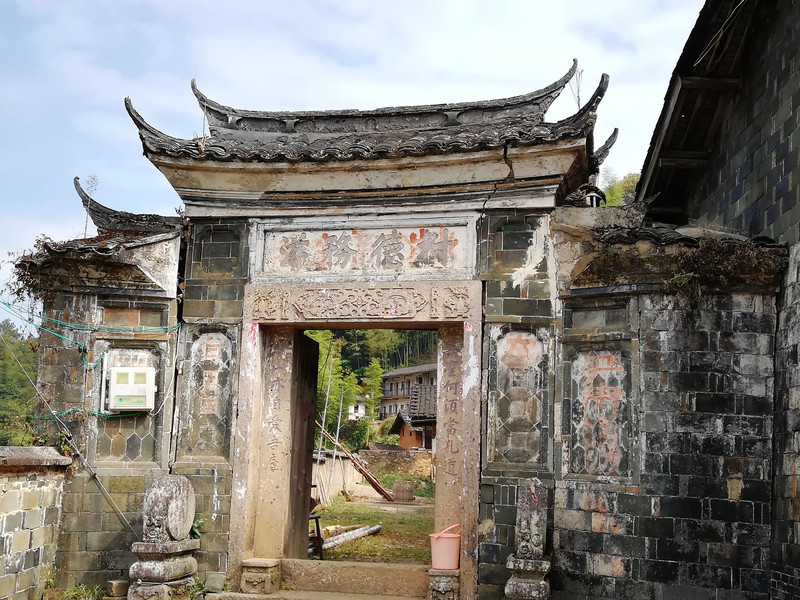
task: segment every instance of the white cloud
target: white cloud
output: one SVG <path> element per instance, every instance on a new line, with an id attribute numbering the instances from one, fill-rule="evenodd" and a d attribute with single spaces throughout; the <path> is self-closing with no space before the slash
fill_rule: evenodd
<path id="1" fill-rule="evenodd" d="M 525 93 L 547 85 L 562 75 L 577 56 L 583 72 L 582 98 L 590 96 L 603 72 L 611 74 L 611 86 L 599 110 L 596 141 L 600 144 L 615 127 L 621 128 L 619 140 L 607 162 L 620 174 L 640 169 L 673 67 L 703 2 L 699 0 L 564 0 L 558 3 L 503 0 L 409 0 L 402 2 L 363 0 L 300 0 L 290 3 L 231 0 L 225 3 L 191 0 L 68 0 L 0 1 L 0 15 L 14 35 L 0 43 L 0 52 L 19 57 L 13 65 L 0 68 L 0 109 L 8 122 L 0 152 L 0 173 L 8 183 L 0 195 L 14 233 L 3 237 L 4 249 L 30 247 L 37 232 L 59 237 L 82 231 L 84 217 L 72 187 L 71 176 L 95 174 L 100 179 L 99 201 L 122 210 L 172 214 L 178 198 L 160 174 L 142 156 L 137 134 L 121 103 L 126 95 L 149 122 L 169 134 L 187 138 L 200 131 L 203 117 L 189 89 L 189 80 L 195 76 L 202 91 L 221 103 L 244 108 L 271 110 L 362 108 L 486 99 Z M 575 102 L 566 90 L 547 116 L 553 121 L 575 111 Z"/>

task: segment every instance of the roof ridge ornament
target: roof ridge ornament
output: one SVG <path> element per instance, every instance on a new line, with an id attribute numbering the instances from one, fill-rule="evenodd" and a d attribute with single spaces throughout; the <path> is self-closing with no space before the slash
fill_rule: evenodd
<path id="1" fill-rule="evenodd" d="M 444 126 L 461 124 L 458 116 L 469 111 L 506 110 L 514 110 L 521 111 L 527 105 L 531 105 L 529 112 L 536 111 L 543 116 L 577 72 L 578 60 L 573 58 L 573 64 L 563 76 L 548 86 L 526 94 L 489 100 L 396 107 L 385 107 L 367 110 L 353 109 L 289 111 L 265 111 L 233 108 L 211 99 L 198 89 L 196 79 L 192 78 L 190 86 L 202 110 L 209 112 L 209 124 L 222 128 L 238 130 L 248 128 L 242 124 L 242 120 L 259 122 L 262 127 L 259 131 L 291 132 L 280 127 L 288 121 L 293 122 L 326 119 L 361 119 L 405 115 L 409 116 L 439 114 L 445 121 Z"/>

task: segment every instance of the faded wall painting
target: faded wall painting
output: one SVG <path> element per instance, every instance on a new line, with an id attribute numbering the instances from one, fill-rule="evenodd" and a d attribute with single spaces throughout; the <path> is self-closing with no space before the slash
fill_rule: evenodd
<path id="1" fill-rule="evenodd" d="M 629 362 L 620 350 L 579 351 L 571 364 L 570 384 L 571 390 L 571 428 L 570 469 L 573 474 L 604 476 L 628 476 L 630 472 L 630 434 L 629 430 L 630 416 L 629 412 L 630 368 Z"/>
<path id="2" fill-rule="evenodd" d="M 530 331 L 510 330 L 496 338 L 490 364 L 489 430 L 489 461 L 497 463 L 542 464 L 545 460 L 542 441 L 547 431 L 546 409 L 548 389 L 547 365 L 548 361 L 547 348 L 538 335 Z M 547 332 L 540 332 L 541 337 Z"/>
<path id="3" fill-rule="evenodd" d="M 207 458 L 227 460 L 230 434 L 232 383 L 232 343 L 223 332 L 207 332 L 199 335 L 191 344 L 189 355 L 184 367 L 185 389 L 181 405 L 178 456 L 184 460 Z"/>

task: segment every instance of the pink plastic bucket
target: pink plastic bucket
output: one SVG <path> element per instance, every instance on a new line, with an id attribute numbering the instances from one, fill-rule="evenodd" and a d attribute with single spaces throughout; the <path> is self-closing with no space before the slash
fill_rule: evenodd
<path id="1" fill-rule="evenodd" d="M 442 570 L 455 570 L 459 568 L 460 537 L 460 530 L 456 533 L 446 533 L 450 530 L 460 526 L 460 524 L 455 524 L 438 533 L 430 534 L 432 559 L 432 568 Z"/>

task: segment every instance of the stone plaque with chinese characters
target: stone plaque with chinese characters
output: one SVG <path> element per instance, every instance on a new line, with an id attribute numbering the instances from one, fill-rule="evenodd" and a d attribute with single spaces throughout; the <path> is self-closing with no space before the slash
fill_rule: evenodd
<path id="1" fill-rule="evenodd" d="M 598 351 L 579 352 L 572 363 L 571 376 L 571 396 L 572 400 L 571 421 L 572 427 L 570 457 L 571 473 L 604 476 L 628 476 L 630 472 L 629 398 L 630 376 L 629 362 L 620 351 L 604 350 Z"/>
<path id="2" fill-rule="evenodd" d="M 277 230 L 257 226 L 255 280 L 267 281 L 303 277 L 318 279 L 340 279 L 369 278 L 401 280 L 406 272 L 416 278 L 458 278 L 470 276 L 474 269 L 474 228 L 458 223 L 447 224 L 429 218 L 408 226 L 405 221 L 383 222 L 340 221 L 323 228 L 320 222 L 309 223 L 306 229 Z"/>

